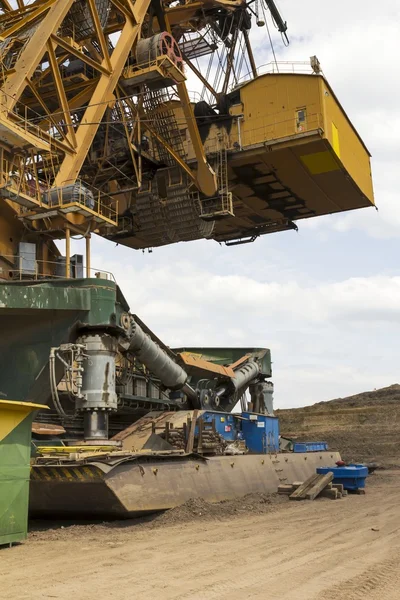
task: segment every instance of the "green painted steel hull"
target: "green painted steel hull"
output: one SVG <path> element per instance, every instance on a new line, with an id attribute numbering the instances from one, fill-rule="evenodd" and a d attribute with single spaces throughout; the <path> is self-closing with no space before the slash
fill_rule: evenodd
<path id="1" fill-rule="evenodd" d="M 88 464 L 72 463 L 62 466 L 36 466 L 32 468 L 30 500 L 30 513 L 32 517 L 97 518 L 128 518 L 171 508 L 192 498 L 201 497 L 210 502 L 214 502 L 241 497 L 249 493 L 275 493 L 280 483 L 290 483 L 305 479 L 315 472 L 316 466 L 333 465 L 341 458 L 338 451 L 300 454 L 248 455 L 211 457 L 205 460 L 199 457 L 167 456 L 162 457 L 133 455 L 129 458 L 117 459 L 108 463 L 94 462 Z"/>
<path id="2" fill-rule="evenodd" d="M 81 280 L 60 280 L 48 282 L 0 282 L 0 329 L 2 333 L 0 341 L 0 397 L 16 399 L 26 401 L 46 403 L 49 396 L 49 379 L 47 367 L 50 348 L 76 339 L 77 328 L 85 325 L 114 326 L 119 322 L 120 314 L 129 308 L 119 289 L 114 282 L 96 279 L 83 279 Z"/>

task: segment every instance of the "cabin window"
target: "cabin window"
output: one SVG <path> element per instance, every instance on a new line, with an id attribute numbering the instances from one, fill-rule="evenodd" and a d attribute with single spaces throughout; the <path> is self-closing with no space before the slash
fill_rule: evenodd
<path id="1" fill-rule="evenodd" d="M 305 130 L 306 128 L 307 112 L 305 107 L 300 109 L 296 110 L 296 130 L 297 132 L 301 132 Z"/>

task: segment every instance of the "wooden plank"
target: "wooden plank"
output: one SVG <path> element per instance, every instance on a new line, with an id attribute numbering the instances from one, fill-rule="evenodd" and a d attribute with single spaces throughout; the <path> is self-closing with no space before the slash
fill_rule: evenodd
<path id="1" fill-rule="evenodd" d="M 314 500 L 318 496 L 320 492 L 326 488 L 328 484 L 332 481 L 334 474 L 330 472 L 323 475 L 319 475 L 317 480 L 315 481 L 313 486 L 307 491 L 305 497 L 309 500 Z"/>
<path id="2" fill-rule="evenodd" d="M 343 484 L 338 484 L 332 483 L 332 488 L 338 489 L 337 490 L 341 493 L 343 493 L 344 488 Z"/>
<path id="3" fill-rule="evenodd" d="M 278 486 L 278 494 L 283 494 L 290 495 L 294 490 L 293 485 L 289 484 L 282 484 Z"/>
<path id="4" fill-rule="evenodd" d="M 293 482 L 292 487 L 293 485 L 294 490 L 298 489 L 302 484 L 303 486 L 303 481 L 296 481 L 298 482 Z"/>
<path id="5" fill-rule="evenodd" d="M 198 410 L 194 410 L 193 413 L 190 424 L 189 433 L 186 448 L 186 453 L 191 453 L 193 450 L 196 423 L 198 414 Z"/>
<path id="6" fill-rule="evenodd" d="M 313 474 L 301 485 L 290 495 L 290 499 L 293 500 L 300 500 L 305 498 L 305 495 L 308 491 L 313 485 L 320 476 L 321 475 L 315 474 Z"/>
<path id="7" fill-rule="evenodd" d="M 329 498 L 330 499 L 337 499 L 338 497 L 338 490 L 334 488 L 330 489 L 325 489 L 320 492 L 319 497 Z"/>

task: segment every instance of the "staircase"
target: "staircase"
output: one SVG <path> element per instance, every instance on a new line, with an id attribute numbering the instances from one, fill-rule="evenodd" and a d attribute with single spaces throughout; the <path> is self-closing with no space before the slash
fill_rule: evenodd
<path id="1" fill-rule="evenodd" d="M 218 142 L 219 147 L 216 156 L 214 166 L 217 175 L 218 189 L 218 195 L 213 198 L 204 198 L 200 201 L 202 206 L 200 215 L 203 219 L 208 220 L 230 216 L 234 216 L 232 194 L 229 190 L 228 173 L 228 161 L 226 144 L 221 136 Z"/>

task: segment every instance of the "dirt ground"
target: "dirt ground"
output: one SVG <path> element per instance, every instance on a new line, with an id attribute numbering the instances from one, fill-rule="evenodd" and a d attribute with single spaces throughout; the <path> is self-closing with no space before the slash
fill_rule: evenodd
<path id="1" fill-rule="evenodd" d="M 151 519 L 122 522 L 56 527 L 35 523 L 27 543 L 0 550 L 0 598 L 6 600 L 41 600 L 49 598 L 64 600 L 248 600 L 306 600 L 400 600 L 400 470 L 375 472 L 369 479 L 365 496 L 351 495 L 336 501 L 321 499 L 310 502 L 291 502 L 285 497 L 267 496 L 253 497 L 212 507 L 201 501 L 192 502 L 181 508 Z"/>
<path id="2" fill-rule="evenodd" d="M 317 440 L 328 442 L 330 449 L 339 450 L 343 458 L 350 461 L 375 462 L 388 468 L 393 467 L 400 467 L 399 441 L 400 437 L 400 385 L 396 384 L 388 387 L 358 394 L 347 398 L 340 398 L 296 409 L 277 410 L 276 414 L 280 421 L 280 430 L 282 435 L 302 441 Z"/>

